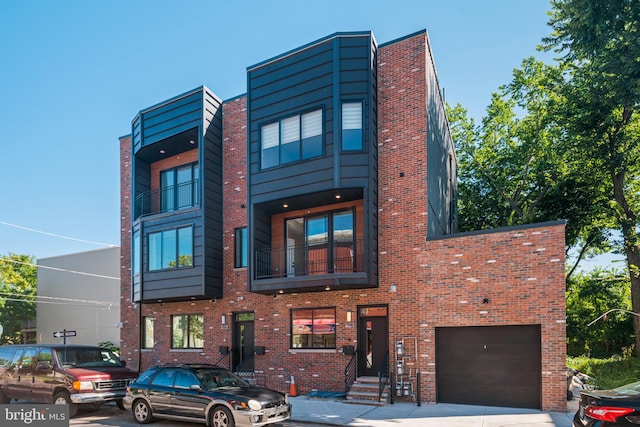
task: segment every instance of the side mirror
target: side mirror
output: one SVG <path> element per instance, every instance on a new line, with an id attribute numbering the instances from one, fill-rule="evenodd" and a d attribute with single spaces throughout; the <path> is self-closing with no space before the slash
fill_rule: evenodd
<path id="1" fill-rule="evenodd" d="M 120 360 L 120 366 L 122 367 L 126 367 L 126 361 L 124 360 Z"/>
<path id="2" fill-rule="evenodd" d="M 202 389 L 200 385 L 198 384 L 193 384 L 188 388 L 191 390 L 201 391 Z"/>

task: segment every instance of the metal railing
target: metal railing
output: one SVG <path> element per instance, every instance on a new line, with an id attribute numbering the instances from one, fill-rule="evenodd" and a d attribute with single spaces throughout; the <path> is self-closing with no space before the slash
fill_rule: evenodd
<path id="1" fill-rule="evenodd" d="M 388 365 L 389 361 L 389 357 L 388 352 L 378 369 L 379 386 L 378 401 L 379 402 L 381 401 L 381 397 L 385 388 L 389 381 L 389 367 Z"/>
<path id="2" fill-rule="evenodd" d="M 313 244 L 290 246 L 283 248 L 273 248 L 255 250 L 255 279 L 266 279 L 288 277 L 293 277 L 364 272 L 364 240 L 350 240 L 348 241 L 333 241 L 320 244 Z"/>
<path id="3" fill-rule="evenodd" d="M 345 394 L 348 394 L 352 386 L 356 379 L 357 375 L 357 358 L 358 350 L 356 349 L 353 354 L 344 371 L 345 375 Z"/>
<path id="4" fill-rule="evenodd" d="M 136 197 L 134 203 L 134 219 L 141 216 L 178 210 L 187 208 L 198 205 L 198 180 L 192 180 L 192 181 L 173 186 L 164 187 L 156 190 L 140 193 Z"/>

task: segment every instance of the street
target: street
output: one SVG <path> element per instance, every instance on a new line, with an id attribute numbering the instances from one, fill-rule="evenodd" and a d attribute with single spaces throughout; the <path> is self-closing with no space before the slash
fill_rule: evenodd
<path id="1" fill-rule="evenodd" d="M 80 409 L 78 415 L 70 420 L 70 426 L 95 427 L 113 426 L 114 427 L 129 427 L 140 426 L 134 420 L 130 412 L 120 410 L 115 404 L 109 403 L 93 409 L 89 408 Z M 193 423 L 163 420 L 158 420 L 152 424 L 159 427 L 191 427 L 201 425 Z M 283 423 L 271 424 L 275 427 L 301 427 L 326 426 L 326 424 L 320 424 L 292 421 L 288 421 Z"/>

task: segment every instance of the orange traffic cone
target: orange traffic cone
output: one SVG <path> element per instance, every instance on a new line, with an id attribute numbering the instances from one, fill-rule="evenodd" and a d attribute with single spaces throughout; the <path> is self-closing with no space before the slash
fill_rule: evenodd
<path id="1" fill-rule="evenodd" d="M 297 395 L 297 390 L 294 377 L 292 374 L 291 378 L 289 394 L 289 396 L 294 397 L 298 396 Z"/>

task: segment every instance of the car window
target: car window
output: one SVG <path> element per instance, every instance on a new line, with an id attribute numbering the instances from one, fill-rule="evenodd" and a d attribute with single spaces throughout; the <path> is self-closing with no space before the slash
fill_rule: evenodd
<path id="1" fill-rule="evenodd" d="M 162 369 L 156 376 L 152 381 L 151 384 L 157 386 L 164 386 L 169 387 L 173 386 L 174 378 L 176 373 L 175 369 Z"/>
<path id="2" fill-rule="evenodd" d="M 149 368 L 149 369 L 143 372 L 135 381 L 136 383 L 141 384 L 149 384 L 150 381 L 153 376 L 158 370 L 157 368 Z"/>
<path id="3" fill-rule="evenodd" d="M 38 361 L 52 362 L 52 353 L 51 349 L 42 349 L 39 354 L 38 357 Z"/>
<path id="4" fill-rule="evenodd" d="M 193 373 L 188 371 L 181 370 L 177 372 L 175 380 L 175 387 L 180 388 L 189 389 L 193 385 L 200 385 L 200 382 Z"/>
<path id="5" fill-rule="evenodd" d="M 4 347 L 6 348 L 0 348 L 0 366 L 8 366 L 11 362 L 13 358 L 13 355 L 15 351 L 13 348 L 9 347 Z"/>
<path id="6" fill-rule="evenodd" d="M 631 395 L 635 395 L 640 394 L 640 382 L 637 382 L 629 384 L 613 389 L 615 391 L 621 394 Z"/>
<path id="7" fill-rule="evenodd" d="M 198 370 L 197 375 L 204 387 L 210 390 L 221 387 L 229 387 L 246 386 L 250 385 L 246 381 L 225 369 L 201 369 L 203 370 Z"/>
<path id="8" fill-rule="evenodd" d="M 62 366 L 89 367 L 108 367 L 121 366 L 121 361 L 114 353 L 106 349 L 86 347 L 82 347 L 80 348 L 71 348 L 57 349 L 56 351 L 59 361 Z"/>

